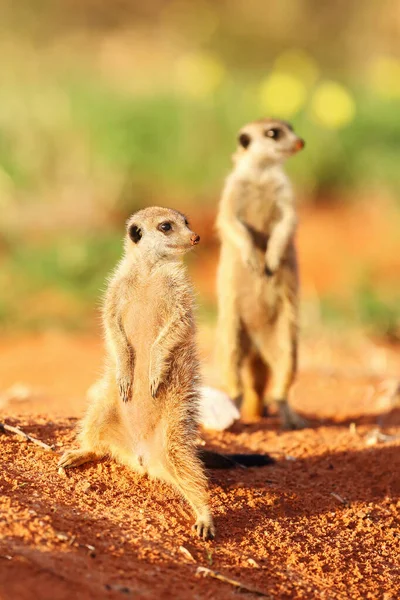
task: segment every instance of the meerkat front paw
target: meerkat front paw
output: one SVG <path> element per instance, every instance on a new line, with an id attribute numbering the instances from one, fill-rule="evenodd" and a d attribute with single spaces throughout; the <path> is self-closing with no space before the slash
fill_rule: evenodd
<path id="1" fill-rule="evenodd" d="M 125 403 L 130 401 L 132 397 L 132 380 L 131 376 L 118 373 L 117 376 L 117 383 L 120 397 Z"/>
<path id="2" fill-rule="evenodd" d="M 272 277 L 276 272 L 279 266 L 279 260 L 275 258 L 267 258 L 264 266 L 266 275 L 270 277 Z"/>
<path id="3" fill-rule="evenodd" d="M 199 537 L 206 541 L 209 540 L 213 540 L 215 537 L 215 529 L 211 515 L 206 517 L 199 517 L 194 525 L 193 524 L 192 530 L 196 532 Z"/>
<path id="4" fill-rule="evenodd" d="M 267 276 L 272 278 L 276 273 L 276 271 L 272 271 L 266 264 L 265 269 L 265 273 Z"/>

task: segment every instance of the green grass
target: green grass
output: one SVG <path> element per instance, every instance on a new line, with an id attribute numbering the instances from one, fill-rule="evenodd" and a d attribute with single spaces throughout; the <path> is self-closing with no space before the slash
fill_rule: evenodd
<path id="1" fill-rule="evenodd" d="M 112 270 L 121 254 L 122 243 L 120 235 L 110 233 L 99 236 L 63 237 L 40 244 L 29 243 L 25 245 L 21 243 L 11 242 L 6 256 L 3 260 L 0 275 L 0 285 L 2 289 L 0 308 L 0 321 L 2 328 L 10 330 L 22 328 L 41 329 L 51 326 L 57 326 L 65 328 L 85 328 L 92 325 L 96 306 L 99 307 L 107 276 Z"/>
<path id="2" fill-rule="evenodd" d="M 239 75 L 235 82 L 226 83 L 208 102 L 203 104 L 171 94 L 167 95 L 124 97 L 96 83 L 79 82 L 69 91 L 75 119 L 86 133 L 95 154 L 95 159 L 103 161 L 111 168 L 123 171 L 127 178 L 139 183 L 141 188 L 151 194 L 170 189 L 195 196 L 200 195 L 208 197 L 220 188 L 222 178 L 229 168 L 237 130 L 243 123 L 262 115 L 256 98 L 240 92 L 244 86 Z M 287 164 L 298 185 L 312 190 L 317 196 L 325 191 L 350 190 L 379 184 L 400 192 L 400 173 L 397 167 L 397 150 L 400 144 L 400 121 L 397 117 L 400 107 L 400 101 L 383 101 L 365 90 L 354 91 L 357 102 L 357 113 L 353 122 L 342 130 L 329 130 L 319 126 L 309 117 L 307 104 L 294 120 L 295 128 L 307 141 L 306 150 Z M 232 98 L 238 99 L 232 107 Z"/>
<path id="3" fill-rule="evenodd" d="M 0 102 L 5 117 L 0 124 L 0 170 L 10 181 L 13 201 L 17 200 L 19 191 L 23 190 L 30 201 L 41 201 L 61 185 L 79 180 L 92 186 L 100 197 L 101 191 L 110 192 L 109 205 L 137 206 L 167 195 L 191 203 L 200 199 L 214 202 L 229 167 L 237 130 L 244 123 L 262 114 L 256 94 L 244 93 L 260 80 L 261 73 L 246 74 L 234 73 L 207 101 L 199 101 L 165 90 L 158 93 L 136 94 L 125 93 L 90 73 L 84 75 L 62 73 L 37 83 L 26 84 L 23 88 L 3 86 L 3 98 Z M 397 167 L 397 152 L 400 142 L 399 100 L 382 100 L 366 89 L 354 89 L 357 108 L 355 119 L 342 130 L 324 129 L 311 118 L 308 103 L 293 120 L 296 128 L 307 141 L 306 150 L 287 164 L 298 187 L 303 187 L 317 197 L 329 191 L 364 189 L 374 184 L 400 192 L 400 173 Z M 117 186 L 108 188 L 110 178 L 118 181 Z"/>
<path id="4" fill-rule="evenodd" d="M 91 72 L 74 71 L 67 73 L 59 67 L 36 80 L 20 80 L 23 84 L 1 80 L 0 117 L 0 205 L 5 216 L 11 211 L 23 218 L 28 206 L 49 216 L 54 224 L 47 241 L 40 243 L 25 241 L 24 230 L 36 231 L 35 222 L 12 228 L 5 217 L 0 223 L 2 250 L 0 278 L 0 322 L 3 328 L 59 326 L 89 327 L 107 274 L 114 266 L 121 252 L 121 233 L 112 231 L 113 224 L 138 207 L 160 202 L 179 207 L 215 205 L 234 150 L 236 133 L 241 124 L 262 115 L 256 89 L 265 73 L 232 72 L 207 100 L 196 100 L 165 89 L 160 92 L 136 94 L 125 92 Z M 400 171 L 398 167 L 398 149 L 400 145 L 399 101 L 378 99 L 371 90 L 353 88 L 357 109 L 355 119 L 342 130 L 323 129 L 311 117 L 308 102 L 294 120 L 295 129 L 306 139 L 306 149 L 287 164 L 297 189 L 302 189 L 315 201 L 332 193 L 337 196 L 375 187 L 400 193 Z M 365 324 L 391 335 L 398 331 L 399 316 L 398 301 L 374 291 L 372 286 L 361 284 L 349 306 L 341 307 L 335 298 L 324 298 L 321 304 L 323 321 L 334 324 L 342 320 Z M 68 235 L 60 220 L 61 198 L 78 216 L 87 197 L 93 199 L 93 210 L 102 215 L 106 226 L 92 231 L 90 212 L 85 225 Z M 215 306 L 203 306 L 199 314 L 206 319 L 215 319 Z"/>

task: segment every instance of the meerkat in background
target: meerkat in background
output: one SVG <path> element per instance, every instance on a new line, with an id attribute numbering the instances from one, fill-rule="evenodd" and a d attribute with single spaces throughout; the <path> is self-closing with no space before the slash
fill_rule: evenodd
<path id="1" fill-rule="evenodd" d="M 307 423 L 293 411 L 288 403 L 288 393 L 296 372 L 298 315 L 298 277 L 294 237 L 296 225 L 296 214 L 291 184 L 283 169 L 283 161 L 304 147 L 304 141 L 295 134 L 287 122 L 271 119 L 264 119 L 247 124 L 239 133 L 237 150 L 233 157 L 234 167 L 226 182 L 219 208 L 217 227 L 221 242 L 221 252 L 217 279 L 219 312 L 218 327 L 218 355 L 224 384 L 229 395 L 241 402 L 242 415 L 246 417 L 261 416 L 265 410 L 265 389 L 268 381 L 268 399 L 277 403 L 284 428 L 301 428 Z"/>
<path id="2" fill-rule="evenodd" d="M 89 409 L 81 424 L 80 449 L 65 452 L 59 463 L 62 468 L 73 467 L 109 455 L 136 471 L 171 483 L 191 505 L 197 518 L 194 528 L 202 539 L 214 538 L 215 531 L 208 504 L 207 482 L 202 462 L 197 452 L 199 363 L 197 357 L 193 309 L 194 301 L 192 289 L 181 259 L 184 254 L 198 243 L 200 238 L 190 228 L 185 216 L 175 210 L 153 207 L 136 212 L 128 221 L 124 255 L 109 283 L 104 302 L 103 319 L 105 331 L 107 362 L 104 376 L 91 393 Z"/>

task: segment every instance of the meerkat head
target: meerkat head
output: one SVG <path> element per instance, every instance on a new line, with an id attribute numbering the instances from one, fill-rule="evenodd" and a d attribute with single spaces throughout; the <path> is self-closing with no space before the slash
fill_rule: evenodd
<path id="1" fill-rule="evenodd" d="M 200 237 L 190 229 L 189 223 L 185 215 L 175 210 L 159 207 L 150 207 L 139 211 L 131 216 L 127 223 L 127 233 L 125 247 L 127 252 L 135 252 L 152 262 L 180 257 L 199 243 Z"/>
<path id="2" fill-rule="evenodd" d="M 238 148 L 234 156 L 235 163 L 239 162 L 243 159 L 254 162 L 261 166 L 272 164 L 279 164 L 283 162 L 292 155 L 303 148 L 305 144 L 304 140 L 295 134 L 291 125 L 285 121 L 274 119 L 262 119 L 248 124 L 241 129 L 238 136 Z"/>

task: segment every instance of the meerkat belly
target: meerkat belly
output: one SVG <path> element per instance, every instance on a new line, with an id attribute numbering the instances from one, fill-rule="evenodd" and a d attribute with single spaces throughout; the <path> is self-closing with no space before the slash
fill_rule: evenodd
<path id="1" fill-rule="evenodd" d="M 130 304 L 124 319 L 126 333 L 128 341 L 134 352 L 133 380 L 131 401 L 121 406 L 123 422 L 127 428 L 130 442 L 130 450 L 142 471 L 147 473 L 154 451 L 154 445 L 159 436 L 160 420 L 160 398 L 153 399 L 150 392 L 150 360 L 152 346 L 157 337 L 162 326 L 161 307 L 157 301 L 158 296 L 154 296 L 154 290 L 143 289 Z M 153 292 L 153 296 L 150 302 L 150 296 Z"/>
<path id="2" fill-rule="evenodd" d="M 168 369 L 158 390 L 156 398 L 152 397 L 150 389 L 151 365 L 151 354 L 153 345 L 168 322 L 168 313 L 164 300 L 168 291 L 150 284 L 130 306 L 125 319 L 125 327 L 127 336 L 134 353 L 132 400 L 128 407 L 132 414 L 132 419 L 142 421 L 146 414 L 146 426 L 151 430 L 160 420 L 164 412 L 170 409 L 175 400 L 180 403 L 183 390 L 192 384 L 194 377 L 195 354 L 193 350 L 193 332 L 189 325 L 187 333 L 172 351 L 173 355 L 168 360 Z"/>
<path id="3" fill-rule="evenodd" d="M 247 189 L 247 197 L 243 200 L 241 209 L 238 215 L 243 222 L 265 233 L 269 223 L 270 223 L 276 200 L 276 195 L 273 186 L 258 185 L 254 184 Z"/>
<path id="4" fill-rule="evenodd" d="M 159 297 L 151 288 L 143 293 L 134 301 L 130 305 L 125 318 L 125 329 L 129 344 L 133 349 L 134 356 L 133 379 L 133 395 L 132 399 L 136 401 L 136 405 L 143 403 L 147 405 L 151 399 L 150 388 L 150 373 L 151 349 L 163 326 L 161 298 L 158 302 Z"/>
<path id="5" fill-rule="evenodd" d="M 238 296 L 238 308 L 241 320 L 247 331 L 255 331 L 261 328 L 265 328 L 273 323 L 279 306 L 279 286 L 273 281 L 269 280 L 267 276 L 261 277 L 248 271 L 244 268 L 239 268 L 237 274 L 238 280 L 240 283 L 240 292 Z"/>
<path id="6" fill-rule="evenodd" d="M 262 186 L 254 185 L 247 190 L 248 196 L 243 204 L 242 208 L 239 212 L 238 217 L 251 235 L 255 252 L 260 255 L 265 253 L 267 246 L 272 223 L 274 219 L 275 205 L 275 195 L 273 190 Z"/>

